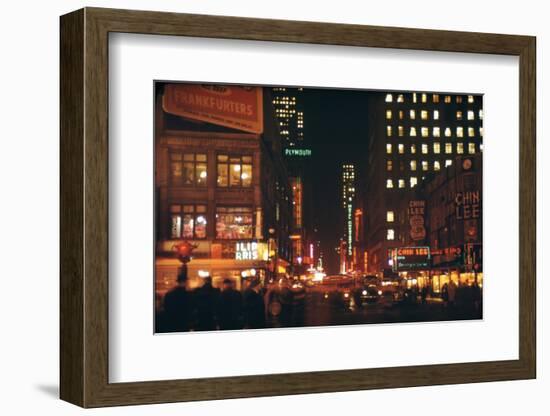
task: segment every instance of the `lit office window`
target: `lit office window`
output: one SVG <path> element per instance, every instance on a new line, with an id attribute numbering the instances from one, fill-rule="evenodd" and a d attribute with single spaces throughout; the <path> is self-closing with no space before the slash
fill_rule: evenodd
<path id="1" fill-rule="evenodd" d="M 451 166 L 452 164 L 452 160 L 448 159 L 445 161 L 445 167 Z"/>
<path id="2" fill-rule="evenodd" d="M 395 238 L 395 234 L 394 229 L 388 229 L 387 232 L 387 240 L 394 240 Z"/>
<path id="3" fill-rule="evenodd" d="M 207 178 L 207 154 L 183 153 L 175 152 L 170 154 L 170 176 L 171 183 L 175 186 L 197 186 L 201 187 L 206 186 Z"/>
<path id="4" fill-rule="evenodd" d="M 413 93 L 413 103 L 417 103 L 417 93 Z"/>
<path id="5" fill-rule="evenodd" d="M 421 129 L 421 133 L 422 137 L 428 137 L 429 135 L 429 131 L 428 127 L 422 127 Z"/>
<path id="6" fill-rule="evenodd" d="M 386 184 L 386 188 L 393 188 L 393 180 L 391 179 L 387 179 Z"/>
<path id="7" fill-rule="evenodd" d="M 410 177 L 410 187 L 412 188 L 417 185 L 418 181 L 417 177 Z"/>
<path id="8" fill-rule="evenodd" d="M 479 133 L 480 137 L 483 137 L 483 127 L 479 127 Z"/>
<path id="9" fill-rule="evenodd" d="M 414 109 L 411 109 L 409 112 L 409 116 L 411 120 L 414 120 L 416 116 L 416 113 Z"/>
<path id="10" fill-rule="evenodd" d="M 424 154 L 428 154 L 428 145 L 426 144 L 422 144 L 421 147 L 421 153 Z"/>
<path id="11" fill-rule="evenodd" d="M 252 156 L 240 156 L 218 155 L 217 158 L 217 186 L 222 187 L 250 187 L 252 184 Z"/>
<path id="12" fill-rule="evenodd" d="M 439 171 L 441 169 L 440 162 L 438 161 L 434 161 L 434 171 Z"/>
<path id="13" fill-rule="evenodd" d="M 392 135 L 392 126 L 388 125 L 386 128 L 388 138 L 389 137 L 393 136 Z"/>
<path id="14" fill-rule="evenodd" d="M 470 154 L 474 154 L 476 150 L 475 145 L 475 143 L 468 143 L 468 153 Z"/>
<path id="15" fill-rule="evenodd" d="M 438 110 L 434 110 L 433 113 L 433 119 L 435 120 L 439 120 L 439 112 Z"/>
<path id="16" fill-rule="evenodd" d="M 448 127 L 446 127 L 444 133 L 445 137 L 451 137 L 451 129 Z"/>
<path id="17" fill-rule="evenodd" d="M 392 145 L 393 144 L 390 143 L 386 144 L 386 150 L 387 154 L 391 154 L 392 152 Z"/>
<path id="18" fill-rule="evenodd" d="M 460 138 L 462 138 L 464 135 L 464 131 L 463 127 L 457 127 L 456 130 L 456 136 Z"/>
<path id="19" fill-rule="evenodd" d="M 434 154 L 439 154 L 441 149 L 440 148 L 440 143 L 438 142 L 434 142 L 433 145 L 433 150 Z"/>
<path id="20" fill-rule="evenodd" d="M 433 94 L 432 100 L 433 98 L 433 103 L 439 103 L 439 94 Z"/>
<path id="21" fill-rule="evenodd" d="M 398 116 L 401 121 L 404 117 L 404 112 L 403 110 L 399 110 L 398 115 Z"/>
<path id="22" fill-rule="evenodd" d="M 402 126 L 398 126 L 398 135 L 399 137 L 403 137 L 404 133 L 404 127 Z"/>
<path id="23" fill-rule="evenodd" d="M 456 103 L 460 104 L 463 101 L 462 96 L 456 96 Z"/>
<path id="24" fill-rule="evenodd" d="M 428 120 L 428 111 L 426 110 L 421 110 L 421 119 L 424 120 Z"/>
<path id="25" fill-rule="evenodd" d="M 393 163 L 392 160 L 387 160 L 386 167 L 387 171 L 392 171 L 393 167 Z"/>
<path id="26" fill-rule="evenodd" d="M 385 101 L 385 102 L 389 103 L 393 102 L 393 95 L 391 94 L 386 94 Z"/>
<path id="27" fill-rule="evenodd" d="M 422 161 L 422 170 L 424 171 L 428 171 L 429 167 L 428 165 L 428 161 Z"/>
<path id="28" fill-rule="evenodd" d="M 445 144 L 445 153 L 447 154 L 451 154 L 452 152 L 452 143 L 448 142 L 446 143 Z"/>
<path id="29" fill-rule="evenodd" d="M 426 103 L 427 101 L 427 94 L 423 93 L 422 92 L 421 99 L 422 103 Z"/>
<path id="30" fill-rule="evenodd" d="M 415 137 L 416 135 L 416 128 L 414 127 L 410 127 L 410 131 L 409 135 L 412 137 Z"/>
<path id="31" fill-rule="evenodd" d="M 433 127 L 433 129 L 432 133 L 433 137 L 440 137 L 440 127 Z"/>
<path id="32" fill-rule="evenodd" d="M 463 154 L 464 152 L 464 144 L 460 142 L 456 144 L 457 148 L 457 154 Z"/>
<path id="33" fill-rule="evenodd" d="M 387 211 L 386 216 L 386 221 L 389 222 L 394 222 L 394 211 Z"/>
<path id="34" fill-rule="evenodd" d="M 411 154 L 415 154 L 416 152 L 416 146 L 415 144 L 411 144 L 410 151 Z"/>
<path id="35" fill-rule="evenodd" d="M 463 112 L 459 110 L 457 111 L 456 112 L 456 119 L 458 120 L 462 120 L 463 116 L 462 113 Z"/>
<path id="36" fill-rule="evenodd" d="M 470 120 L 474 120 L 475 118 L 474 111 L 470 110 L 467 113 L 467 119 Z"/>
<path id="37" fill-rule="evenodd" d="M 445 95 L 444 102 L 447 103 L 451 103 L 451 96 L 447 95 L 446 97 Z"/>
<path id="38" fill-rule="evenodd" d="M 392 117 L 392 110 L 386 110 L 386 119 L 390 120 Z"/>
<path id="39" fill-rule="evenodd" d="M 398 187 L 400 188 L 404 188 L 405 186 L 405 180 L 403 179 L 399 179 L 398 182 Z"/>
<path id="40" fill-rule="evenodd" d="M 399 94 L 397 98 L 397 102 L 399 103 L 403 103 L 404 102 L 404 98 L 403 94 Z"/>
<path id="41" fill-rule="evenodd" d="M 468 137 L 475 137 L 475 131 L 474 127 L 468 127 Z"/>
<path id="42" fill-rule="evenodd" d="M 483 110 L 481 109 L 480 108 L 478 116 L 481 121 L 483 118 Z"/>
<path id="43" fill-rule="evenodd" d="M 468 103 L 474 103 L 474 97 L 473 95 L 469 95 L 468 98 Z"/>
<path id="44" fill-rule="evenodd" d="M 398 144 L 398 153 L 400 154 L 404 154 L 404 145 L 402 144 Z"/>
<path id="45" fill-rule="evenodd" d="M 417 167 L 417 165 L 416 160 L 411 160 L 410 163 L 410 170 L 412 171 L 416 171 Z"/>

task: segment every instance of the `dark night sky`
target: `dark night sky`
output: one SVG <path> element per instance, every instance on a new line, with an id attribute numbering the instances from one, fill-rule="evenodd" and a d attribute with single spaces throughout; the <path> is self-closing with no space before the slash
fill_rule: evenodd
<path id="1" fill-rule="evenodd" d="M 311 144 L 312 156 L 313 209 L 326 268 L 329 273 L 338 273 L 338 257 L 334 249 L 343 233 L 341 199 L 341 167 L 343 163 L 350 162 L 360 166 L 365 166 L 367 159 L 367 98 L 368 92 L 352 90 L 318 89 L 303 89 L 304 117 L 304 133 L 306 141 Z"/>

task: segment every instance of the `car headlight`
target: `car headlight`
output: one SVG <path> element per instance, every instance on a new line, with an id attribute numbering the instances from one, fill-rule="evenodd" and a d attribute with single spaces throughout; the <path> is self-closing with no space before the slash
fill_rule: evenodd
<path id="1" fill-rule="evenodd" d="M 344 297 L 347 298 L 349 297 L 349 293 L 344 293 Z"/>
<path id="2" fill-rule="evenodd" d="M 367 295 L 367 291 L 365 290 L 363 290 L 362 293 L 362 295 L 366 296 Z"/>
<path id="3" fill-rule="evenodd" d="M 380 290 L 378 291 L 378 295 L 382 296 L 380 295 L 382 295 L 382 291 Z"/>

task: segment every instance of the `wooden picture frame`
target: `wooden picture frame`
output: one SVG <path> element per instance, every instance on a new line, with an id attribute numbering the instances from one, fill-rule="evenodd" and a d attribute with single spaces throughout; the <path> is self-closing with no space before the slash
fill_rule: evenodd
<path id="1" fill-rule="evenodd" d="M 62 399 L 83 407 L 92 407 L 295 394 L 524 379 L 536 378 L 536 197 L 535 182 L 536 41 L 534 37 L 524 36 L 380 27 L 138 11 L 85 8 L 60 17 L 61 105 L 61 158 L 60 329 L 60 395 Z M 124 383 L 109 383 L 108 374 L 108 59 L 108 36 L 110 32 L 320 44 L 508 55 L 518 56 L 520 71 L 519 89 L 520 151 L 519 212 L 519 359 L 515 360 L 348 370 Z"/>

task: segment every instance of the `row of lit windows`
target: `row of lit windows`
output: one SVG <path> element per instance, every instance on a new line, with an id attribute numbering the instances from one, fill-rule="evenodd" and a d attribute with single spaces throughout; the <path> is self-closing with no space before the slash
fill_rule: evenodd
<path id="1" fill-rule="evenodd" d="M 183 153 L 174 152 L 170 154 L 170 181 L 173 186 L 192 186 L 205 187 L 207 184 L 208 170 L 206 154 Z M 235 156 L 223 155 L 221 154 L 217 156 L 216 174 L 217 172 L 217 186 L 222 187 L 250 187 L 252 184 L 252 156 Z"/>
<path id="2" fill-rule="evenodd" d="M 465 143 L 459 142 L 456 145 L 456 154 L 464 154 L 465 150 Z M 453 154 L 453 143 L 447 142 L 444 147 L 444 154 Z M 441 154 L 441 142 L 433 142 L 433 154 Z M 474 154 L 476 151 L 476 144 L 471 142 L 467 144 L 467 150 L 469 154 Z M 429 145 L 425 143 L 420 145 L 421 154 L 429 154 Z M 405 154 L 405 144 L 397 144 L 397 154 Z M 386 154 L 392 154 L 394 148 L 392 143 L 386 143 Z M 417 154 L 417 148 L 416 144 L 410 144 L 410 154 Z"/>
<path id="3" fill-rule="evenodd" d="M 421 120 L 429 120 L 429 110 L 419 110 Z M 409 109 L 409 120 L 416 120 L 417 116 L 417 110 L 413 109 Z M 475 112 L 472 110 L 468 110 L 466 113 L 466 119 L 472 121 L 470 120 L 475 120 Z M 439 110 L 433 110 L 432 115 L 432 120 L 439 120 L 440 115 Z M 390 109 L 386 109 L 386 119 L 390 121 L 393 117 L 393 111 Z M 456 120 L 463 120 L 464 116 L 463 111 L 457 110 L 456 113 Z M 403 120 L 404 118 L 404 111 L 400 109 L 397 113 L 398 119 Z M 478 118 L 481 120 L 483 117 L 483 110 L 480 109 L 478 113 Z"/>
<path id="4" fill-rule="evenodd" d="M 418 165 L 417 160 L 410 160 L 409 165 L 410 171 L 417 171 Z M 423 160 L 425 161 L 420 161 L 420 164 L 422 171 L 429 171 L 429 161 Z M 436 160 L 437 161 L 433 161 L 433 170 L 438 172 L 441 168 L 441 162 Z M 393 171 L 393 160 L 387 160 L 387 171 Z M 452 164 L 452 160 L 446 160 L 445 167 L 446 167 Z M 401 165 L 401 171 L 404 170 L 404 165 Z"/>
<path id="5" fill-rule="evenodd" d="M 423 138 L 430 137 L 430 131 L 429 127 L 420 127 L 420 133 Z M 460 138 L 464 137 L 465 129 L 461 126 L 455 128 L 455 133 L 456 137 Z M 433 137 L 441 137 L 441 127 L 437 126 L 432 128 L 431 135 Z M 408 136 L 411 137 L 417 137 L 417 128 L 412 125 L 409 129 Z M 387 124 L 386 129 L 386 133 L 387 137 L 392 137 L 393 133 L 393 126 Z M 467 133 L 468 137 L 474 137 L 476 136 L 474 127 L 467 127 Z M 405 134 L 405 128 L 402 126 L 397 126 L 397 132 L 399 137 L 403 137 Z M 452 131 L 450 127 L 446 127 L 444 130 L 444 137 L 452 137 Z M 483 137 L 483 128 L 479 126 L 479 135 Z"/>
<path id="6" fill-rule="evenodd" d="M 171 217 L 170 230 L 170 237 L 173 239 L 204 239 L 208 237 L 207 228 L 207 208 L 206 204 L 195 205 L 187 204 L 185 205 L 175 204 L 170 206 Z M 253 213 L 251 207 L 217 207 L 215 213 L 215 239 L 249 239 L 253 237 Z"/>
<path id="7" fill-rule="evenodd" d="M 428 93 L 422 93 L 420 94 L 416 93 L 412 93 L 412 102 L 417 103 L 420 98 L 420 102 L 424 103 L 428 103 Z M 396 94 L 396 103 L 405 103 L 405 94 Z M 394 101 L 394 94 L 388 93 L 385 98 L 385 102 L 390 103 Z M 433 103 L 440 103 L 440 94 L 431 94 Z M 452 102 L 452 95 L 444 95 L 444 102 L 448 104 Z M 463 102 L 463 96 L 457 95 L 455 98 L 455 102 L 459 104 Z M 474 103 L 474 95 L 467 95 L 467 103 Z"/>
<path id="8" fill-rule="evenodd" d="M 397 180 L 396 179 L 395 184 L 393 179 L 387 179 L 386 182 L 386 188 L 388 189 L 392 189 L 396 187 L 401 189 L 406 187 L 406 183 L 405 179 L 402 178 Z M 416 177 L 410 177 L 409 180 L 409 187 L 412 188 L 418 184 L 418 178 Z"/>

